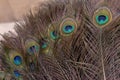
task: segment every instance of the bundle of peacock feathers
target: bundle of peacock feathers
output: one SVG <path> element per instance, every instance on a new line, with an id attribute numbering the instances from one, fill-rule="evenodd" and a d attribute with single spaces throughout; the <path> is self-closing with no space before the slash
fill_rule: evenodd
<path id="1" fill-rule="evenodd" d="M 1 40 L 0 63 L 1 63 L 0 67 L 1 71 L 0 72 L 0 76 L 1 80 L 120 80 L 120 0 L 49 0 L 49 1 L 42 3 L 34 14 L 31 10 L 24 18 L 24 21 L 16 24 L 15 28 L 16 34 L 12 32 L 6 33 L 3 36 L 4 40 Z"/>

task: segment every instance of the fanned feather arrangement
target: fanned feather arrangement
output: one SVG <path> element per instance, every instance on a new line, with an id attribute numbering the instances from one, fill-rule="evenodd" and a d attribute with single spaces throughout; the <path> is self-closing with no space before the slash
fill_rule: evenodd
<path id="1" fill-rule="evenodd" d="M 1 63 L 0 67 L 1 71 L 0 72 L 0 76 L 1 80 L 120 80 L 120 0 L 50 0 L 45 2 L 39 6 L 36 13 L 31 12 L 24 18 L 24 22 L 17 23 L 15 27 L 16 34 L 10 32 L 3 35 L 4 40 L 1 40 L 0 63 Z"/>

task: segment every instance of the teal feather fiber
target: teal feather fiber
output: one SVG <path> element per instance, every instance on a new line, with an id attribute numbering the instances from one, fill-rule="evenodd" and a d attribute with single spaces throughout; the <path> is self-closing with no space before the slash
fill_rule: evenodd
<path id="1" fill-rule="evenodd" d="M 120 80 L 120 0 L 49 0 L 42 3 L 34 13 L 31 11 L 24 17 L 23 22 L 21 22 L 15 26 L 15 30 L 17 34 L 15 34 L 12 32 L 6 33 L 2 35 L 3 39 L 0 44 L 1 45 L 0 52 L 0 80 Z"/>

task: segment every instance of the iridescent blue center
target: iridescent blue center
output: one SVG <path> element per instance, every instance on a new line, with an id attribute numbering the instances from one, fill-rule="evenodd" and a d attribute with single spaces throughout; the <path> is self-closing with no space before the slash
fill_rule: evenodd
<path id="1" fill-rule="evenodd" d="M 46 42 L 42 42 L 42 47 L 43 49 L 47 47 L 47 43 Z"/>
<path id="2" fill-rule="evenodd" d="M 15 56 L 14 59 L 14 64 L 18 66 L 22 64 L 22 60 L 20 56 Z"/>
<path id="3" fill-rule="evenodd" d="M 55 36 L 57 36 L 57 32 L 55 31 L 54 31 L 51 33 Z"/>
<path id="4" fill-rule="evenodd" d="M 20 77 L 21 74 L 16 70 L 14 72 L 15 77 Z"/>
<path id="5" fill-rule="evenodd" d="M 106 20 L 106 16 L 102 15 L 101 14 L 98 18 L 99 21 L 102 21 L 100 20 L 105 21 Z"/>
<path id="6" fill-rule="evenodd" d="M 100 16 L 96 16 L 96 20 L 99 25 L 103 25 L 107 23 L 109 20 L 108 16 L 102 15 L 98 15 Z"/>
<path id="7" fill-rule="evenodd" d="M 74 31 L 75 27 L 71 25 L 66 25 L 68 26 L 64 26 L 63 31 L 67 34 L 68 34 Z"/>
<path id="8" fill-rule="evenodd" d="M 28 54 L 29 53 L 35 54 L 34 53 L 39 51 L 39 46 L 33 46 L 35 45 L 31 46 L 28 50 Z"/>
<path id="9" fill-rule="evenodd" d="M 57 39 L 58 37 L 58 35 L 56 31 L 52 31 L 50 34 L 52 39 Z"/>
<path id="10" fill-rule="evenodd" d="M 34 52 L 35 50 L 35 46 L 32 46 L 29 48 L 31 52 Z"/>

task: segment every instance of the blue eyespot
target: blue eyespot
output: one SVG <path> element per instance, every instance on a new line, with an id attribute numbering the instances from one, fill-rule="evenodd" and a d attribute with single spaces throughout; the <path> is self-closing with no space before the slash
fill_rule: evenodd
<path id="1" fill-rule="evenodd" d="M 21 75 L 16 69 L 14 72 L 15 77 L 17 77 L 17 78 L 21 76 Z"/>
<path id="2" fill-rule="evenodd" d="M 75 27 L 71 25 L 66 25 L 68 26 L 64 26 L 63 29 L 64 33 L 68 34 L 73 32 L 75 29 Z"/>
<path id="3" fill-rule="evenodd" d="M 58 35 L 56 31 L 54 31 L 50 32 L 50 34 L 51 38 L 55 40 L 56 39 L 58 38 Z"/>
<path id="4" fill-rule="evenodd" d="M 98 15 L 100 16 L 96 16 L 96 21 L 99 25 L 103 25 L 107 23 L 109 20 L 108 16 L 104 15 Z"/>
<path id="5" fill-rule="evenodd" d="M 39 46 L 36 46 L 35 45 L 31 46 L 28 50 L 28 53 L 30 53 L 34 54 L 35 52 L 39 52 Z"/>
<path id="6" fill-rule="evenodd" d="M 42 42 L 42 49 L 48 48 L 46 47 L 48 46 L 46 42 Z"/>
<path id="7" fill-rule="evenodd" d="M 14 64 L 18 66 L 22 64 L 22 58 L 19 56 L 15 56 L 14 59 Z"/>

